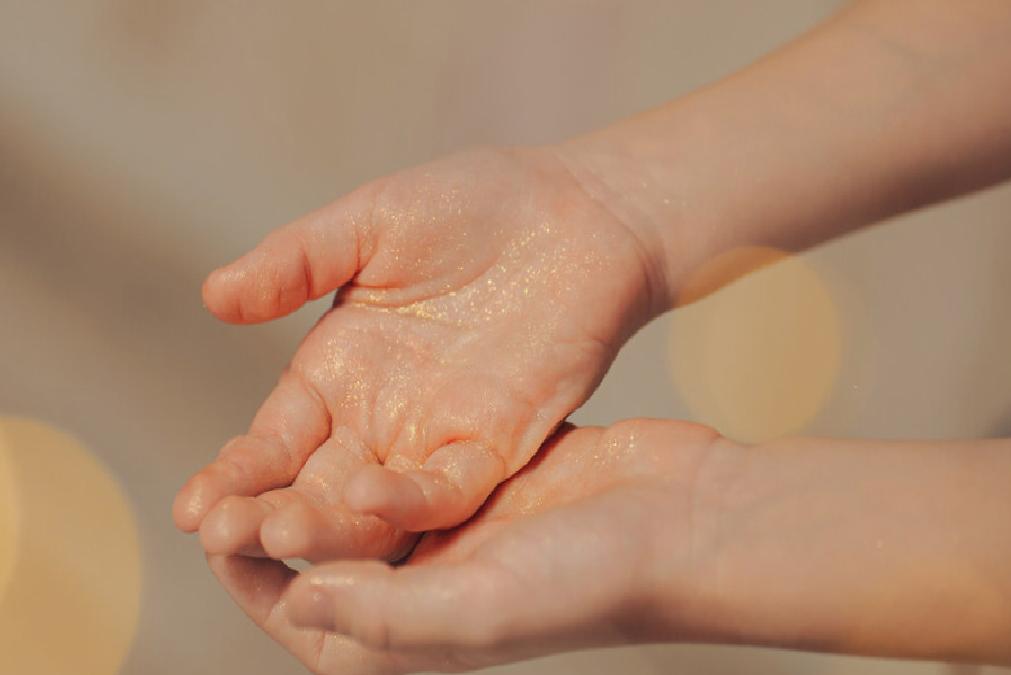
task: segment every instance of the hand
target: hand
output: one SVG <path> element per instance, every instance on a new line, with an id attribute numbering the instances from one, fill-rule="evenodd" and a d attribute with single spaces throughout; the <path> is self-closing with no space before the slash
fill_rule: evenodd
<path id="1" fill-rule="evenodd" d="M 210 565 L 225 587 L 255 622 L 315 672 L 346 674 L 427 670 L 465 670 L 571 648 L 649 640 L 659 632 L 650 622 L 661 604 L 689 613 L 707 586 L 700 580 L 709 573 L 715 531 L 712 513 L 722 491 L 704 472 L 717 448 L 715 432 L 694 424 L 642 420 L 621 423 L 608 429 L 562 429 L 525 469 L 501 486 L 475 518 L 455 530 L 425 534 L 406 564 L 394 568 L 378 562 L 345 562 L 319 566 L 299 576 L 280 562 L 242 557 L 211 556 Z"/>
<path id="2" fill-rule="evenodd" d="M 496 485 L 522 467 L 561 420 L 589 396 L 625 339 L 664 305 L 646 237 L 634 232 L 582 188 L 558 154 L 542 149 L 475 151 L 382 179 L 270 235 L 251 253 L 210 276 L 204 290 L 206 305 L 221 319 L 241 323 L 274 319 L 341 287 L 333 307 L 307 336 L 280 382 L 256 416 L 248 434 L 227 443 L 217 460 L 191 479 L 176 498 L 175 517 L 180 529 L 200 532 L 208 551 L 316 559 L 355 556 L 393 557 L 410 543 L 404 533 L 452 526 L 470 517 Z"/>
<path id="3" fill-rule="evenodd" d="M 639 641 L 697 641 L 745 644 L 889 657 L 1011 664 L 1009 601 L 1011 597 L 1011 537 L 1004 526 L 1011 508 L 1005 479 L 1011 470 L 1011 440 L 925 442 L 786 439 L 745 449 L 696 424 L 633 420 L 602 430 L 566 430 L 550 442 L 527 468 L 499 488 L 486 507 L 464 526 L 449 532 L 427 534 L 404 566 L 391 567 L 375 562 L 345 562 L 317 567 L 298 577 L 281 563 L 239 557 L 211 559 L 213 569 L 242 607 L 269 633 L 319 673 L 465 669 L 564 649 Z"/>

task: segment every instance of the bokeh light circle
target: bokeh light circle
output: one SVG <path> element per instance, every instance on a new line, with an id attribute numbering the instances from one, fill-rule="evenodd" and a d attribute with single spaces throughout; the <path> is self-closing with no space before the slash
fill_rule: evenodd
<path id="1" fill-rule="evenodd" d="M 16 549 L 19 536 L 18 529 L 19 521 L 17 507 L 18 497 L 14 480 L 12 463 L 9 454 L 4 445 L 2 434 L 0 434 L 0 599 L 2 599 L 13 570 L 16 557 Z"/>
<path id="2" fill-rule="evenodd" d="M 815 269 L 803 258 L 765 247 L 746 247 L 722 254 L 701 269 L 684 285 L 683 303 L 692 303 L 677 310 L 673 315 L 670 354 L 674 380 L 694 416 L 727 436 L 743 442 L 758 442 L 799 432 L 819 414 L 830 395 L 839 373 L 842 345 L 840 316 L 830 290 Z"/>
<path id="3" fill-rule="evenodd" d="M 24 675 L 51 675 L 55 673 L 87 673 L 91 675 L 114 675 L 122 664 L 137 628 L 141 588 L 139 544 L 132 510 L 117 483 L 97 460 L 74 439 L 37 422 L 0 417 L 0 479 L 14 486 L 1 505 L 9 523 L 13 519 L 15 527 L 1 530 L 2 551 L 9 561 L 7 586 L 0 587 L 0 656 L 2 671 Z"/>

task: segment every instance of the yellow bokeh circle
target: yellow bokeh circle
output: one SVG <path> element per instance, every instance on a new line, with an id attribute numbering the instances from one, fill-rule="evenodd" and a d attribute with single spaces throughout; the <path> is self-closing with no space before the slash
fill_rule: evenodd
<path id="1" fill-rule="evenodd" d="M 19 514 L 17 508 L 18 499 L 11 460 L 0 437 L 0 599 L 2 599 L 11 576 L 15 562 L 16 546 L 19 536 L 18 530 L 19 520 Z"/>
<path id="2" fill-rule="evenodd" d="M 0 567 L 0 574 L 6 569 L 6 584 L 0 575 L 0 660 L 3 671 L 23 675 L 51 675 L 55 673 L 87 673 L 91 675 L 113 675 L 119 670 L 136 632 L 141 590 L 139 545 L 132 511 L 118 484 L 94 457 L 74 439 L 38 423 L 25 420 L 0 418 Z"/>
<path id="3" fill-rule="evenodd" d="M 681 308 L 674 313 L 670 354 L 675 382 L 695 417 L 737 441 L 758 442 L 802 431 L 824 407 L 838 375 L 841 355 L 840 318 L 831 293 L 815 269 L 802 258 L 762 246 L 732 250 L 711 261 L 685 282 Z"/>

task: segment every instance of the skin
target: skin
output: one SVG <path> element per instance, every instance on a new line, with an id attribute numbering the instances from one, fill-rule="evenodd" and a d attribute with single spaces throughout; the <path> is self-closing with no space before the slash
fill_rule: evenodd
<path id="1" fill-rule="evenodd" d="M 873 655 L 1011 664 L 1011 570 L 1011 540 L 1004 525 L 1011 517 L 1005 477 L 1011 472 L 1011 441 L 929 443 L 792 439 L 751 447 L 738 445 L 699 425 L 661 420 L 629 420 L 607 428 L 564 429 L 549 441 L 530 465 L 500 487 L 474 519 L 451 531 L 426 534 L 406 563 L 395 567 L 369 560 L 322 564 L 299 576 L 279 562 L 240 556 L 211 556 L 210 565 L 230 594 L 257 624 L 316 673 L 384 673 L 467 670 L 582 647 L 663 641 L 724 642 Z"/>
<path id="2" fill-rule="evenodd" d="M 669 296 L 677 304 L 697 299 L 749 269 L 745 267 L 708 274 L 708 264 L 722 253 L 754 244 L 795 251 L 890 217 L 1011 178 L 1011 40 L 1011 6 L 1003 0 L 873 0 L 848 4 L 837 16 L 740 72 L 672 102 L 559 145 L 586 188 L 620 218 L 647 232 L 643 240 L 655 242 Z"/>
<path id="3" fill-rule="evenodd" d="M 556 426 L 593 391 L 621 344 L 663 304 L 652 284 L 654 274 L 639 237 L 587 194 L 559 157 L 549 150 L 478 150 L 382 179 L 272 234 L 251 253 L 211 275 L 204 288 L 205 305 L 222 320 L 245 323 L 274 319 L 340 287 L 333 307 L 303 341 L 279 383 L 258 412 L 248 433 L 229 442 L 215 461 L 184 485 L 175 503 L 175 522 L 185 531 L 198 530 L 207 551 L 321 559 L 348 556 L 397 557 L 411 541 L 406 533 L 456 525 L 472 515 L 496 485 L 522 467 Z"/>
<path id="4" fill-rule="evenodd" d="M 254 252 L 211 276 L 204 291 L 210 311 L 231 322 L 267 320 L 341 287 L 334 307 L 306 339 L 247 435 L 234 441 L 180 492 L 174 514 L 182 530 L 197 531 L 223 584 L 263 627 L 315 669 L 456 669 L 574 647 L 634 640 L 708 640 L 870 654 L 1008 663 L 1010 545 L 1003 533 L 1010 504 L 1000 477 L 1008 475 L 1008 443 L 904 444 L 797 440 L 747 452 L 706 432 L 698 445 L 639 421 L 654 439 L 606 470 L 635 484 L 672 481 L 653 491 L 580 480 L 582 497 L 553 502 L 535 479 L 557 452 L 593 475 L 598 443 L 581 432 L 569 434 L 468 521 L 498 483 L 520 470 L 559 421 L 588 396 L 627 337 L 657 312 L 703 296 L 748 269 L 701 270 L 720 254 L 748 245 L 801 248 L 907 210 L 993 184 L 1011 175 L 1011 5 L 1004 0 L 880 0 L 855 3 L 815 31 L 721 83 L 598 132 L 553 147 L 472 152 L 383 179 L 272 235 Z M 279 563 L 234 554 L 334 560 L 295 580 Z M 448 534 L 428 535 L 402 568 L 346 558 L 400 559 L 415 541 L 410 532 L 460 525 Z M 644 474 L 635 471 L 664 453 L 703 458 L 704 471 L 655 465 Z M 499 503 L 522 503 L 529 507 L 496 520 L 485 517 Z M 295 631 L 294 623 L 352 636 L 352 641 Z"/>
<path id="5" fill-rule="evenodd" d="M 807 246 L 881 218 L 994 183 L 1011 175 L 1011 96 L 1006 95 L 1011 64 L 1011 6 L 1004 0 L 858 2 L 810 34 L 723 82 L 601 131 L 552 147 L 469 152 L 379 180 L 272 234 L 253 252 L 209 277 L 204 302 L 221 319 L 241 323 L 269 320 L 340 288 L 334 307 L 307 337 L 246 435 L 235 439 L 179 492 L 173 514 L 183 531 L 200 531 L 206 549 L 218 553 L 266 551 L 275 557 L 398 556 L 411 542 L 404 533 L 457 525 L 474 512 L 494 486 L 524 465 L 557 424 L 588 397 L 628 336 L 664 309 L 698 298 L 748 270 L 732 266 L 713 272 L 706 263 L 730 250 L 750 245 Z"/>
<path id="6" fill-rule="evenodd" d="M 331 563 L 300 577 L 280 562 L 241 556 L 210 556 L 210 566 L 231 595 L 256 623 L 316 673 L 393 673 L 423 670 L 460 671 L 582 646 L 616 644 L 643 638 L 643 610 L 653 604 L 646 591 L 657 586 L 654 577 L 661 565 L 685 580 L 698 577 L 705 554 L 683 549 L 677 560 L 658 560 L 655 544 L 665 532 L 707 551 L 712 543 L 695 538 L 701 504 L 716 496 L 699 492 L 700 478 L 717 436 L 710 428 L 689 424 L 637 419 L 607 429 L 563 427 L 522 471 L 500 487 L 471 521 L 451 531 L 426 533 L 406 563 L 395 568 L 375 561 Z M 682 602 L 695 602 L 691 591 Z"/>

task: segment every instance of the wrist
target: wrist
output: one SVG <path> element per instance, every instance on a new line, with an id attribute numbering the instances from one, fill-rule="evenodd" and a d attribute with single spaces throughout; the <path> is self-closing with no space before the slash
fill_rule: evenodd
<path id="1" fill-rule="evenodd" d="M 675 472 L 664 478 L 666 503 L 655 511 L 660 517 L 654 522 L 652 558 L 644 581 L 649 590 L 644 614 L 649 619 L 644 629 L 650 641 L 743 643 L 733 617 L 726 612 L 725 586 L 722 565 L 728 537 L 732 537 L 736 527 L 738 494 L 746 492 L 750 469 L 747 459 L 749 448 L 718 434 L 711 440 L 693 472 Z M 688 529 L 672 528 L 665 514 L 680 511 L 689 512 Z"/>
<path id="2" fill-rule="evenodd" d="M 581 138 L 545 148 L 563 164 L 583 194 L 607 212 L 634 240 L 646 274 L 650 297 L 650 318 L 660 315 L 674 306 L 677 293 L 673 270 L 667 252 L 667 234 L 661 224 L 668 224 L 672 219 L 654 206 L 663 203 L 665 198 L 652 199 L 653 188 L 645 187 L 644 166 L 605 144 L 590 143 Z"/>
<path id="3" fill-rule="evenodd" d="M 654 283 L 663 290 L 658 314 L 693 300 L 711 290 L 693 289 L 698 271 L 721 252 L 744 244 L 764 242 L 748 185 L 737 186 L 734 193 L 727 190 L 726 173 L 736 171 L 736 147 L 732 140 L 737 122 L 725 112 L 728 105 L 721 92 L 712 90 L 682 98 L 655 110 L 556 146 L 585 191 L 615 215 L 648 249 L 654 272 Z M 771 220 L 784 215 L 777 211 L 767 215 Z"/>
<path id="4" fill-rule="evenodd" d="M 692 639 L 875 656 L 1007 663 L 1008 616 L 1002 610 L 1011 594 L 1011 578 L 1005 571 L 1010 542 L 997 524 L 1008 504 L 1003 478 L 1010 463 L 1007 442 L 935 443 L 785 439 L 761 446 L 731 449 L 700 478 L 700 513 L 713 524 L 692 532 L 699 541 L 693 591 L 667 595 L 666 602 L 680 600 L 687 609 L 683 617 L 667 612 L 667 639 Z"/>

